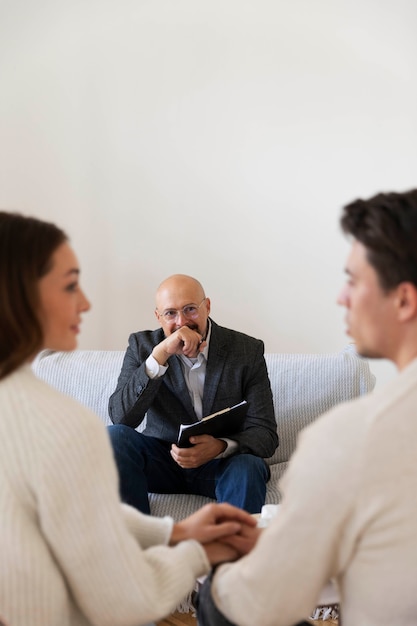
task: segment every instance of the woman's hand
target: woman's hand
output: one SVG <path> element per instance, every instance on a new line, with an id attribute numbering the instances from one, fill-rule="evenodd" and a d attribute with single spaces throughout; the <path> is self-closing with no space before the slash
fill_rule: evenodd
<path id="1" fill-rule="evenodd" d="M 196 512 L 183 520 L 174 525 L 171 537 L 170 544 L 174 545 L 180 541 L 188 539 L 194 539 L 204 544 L 221 540 L 223 543 L 226 537 L 230 538 L 242 532 L 242 539 L 234 544 L 228 544 L 228 549 L 235 551 L 249 541 L 250 529 L 255 529 L 257 523 L 255 518 L 245 511 L 229 504 L 225 503 L 218 504 L 212 503 L 204 506 Z"/>

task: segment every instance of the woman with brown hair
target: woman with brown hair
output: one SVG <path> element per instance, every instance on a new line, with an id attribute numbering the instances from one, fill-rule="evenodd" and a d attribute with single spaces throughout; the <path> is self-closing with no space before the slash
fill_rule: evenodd
<path id="1" fill-rule="evenodd" d="M 29 364 L 41 349 L 72 350 L 76 348 L 81 316 L 91 307 L 79 284 L 79 265 L 65 233 L 53 224 L 14 213 L 0 212 L 0 439 L 2 446 L 0 457 L 0 621 L 11 626 L 139 625 L 165 616 L 192 590 L 197 577 L 208 573 L 211 565 L 233 558 L 249 549 L 257 535 L 253 519 L 246 513 L 228 505 L 209 505 L 176 525 L 171 518 L 153 518 L 119 503 L 117 474 L 106 430 L 91 411 L 36 378 Z"/>

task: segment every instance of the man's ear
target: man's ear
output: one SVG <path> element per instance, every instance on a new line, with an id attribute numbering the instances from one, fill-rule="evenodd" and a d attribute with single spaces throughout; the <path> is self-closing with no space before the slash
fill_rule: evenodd
<path id="1" fill-rule="evenodd" d="M 417 288 L 412 282 L 403 282 L 398 285 L 396 297 L 398 316 L 399 321 L 408 321 L 417 318 Z"/>
<path id="2" fill-rule="evenodd" d="M 154 312 L 155 316 L 159 323 L 160 325 L 160 317 L 158 312 L 156 308 L 155 308 Z"/>

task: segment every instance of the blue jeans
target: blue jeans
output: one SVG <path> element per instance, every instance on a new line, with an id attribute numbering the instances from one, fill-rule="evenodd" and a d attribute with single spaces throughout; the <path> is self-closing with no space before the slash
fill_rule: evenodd
<path id="1" fill-rule="evenodd" d="M 170 454 L 171 443 L 144 435 L 125 425 L 114 425 L 108 427 L 109 434 L 119 474 L 121 500 L 146 513 L 150 513 L 148 493 L 186 493 L 204 495 L 221 502 L 228 502 L 251 513 L 259 513 L 265 501 L 266 484 L 270 476 L 270 469 L 263 459 L 250 454 L 238 454 L 222 459 L 215 459 L 195 469 L 182 469 L 172 458 Z"/>
<path id="2" fill-rule="evenodd" d="M 237 626 L 231 622 L 219 611 L 214 602 L 211 593 L 211 584 L 212 574 L 206 578 L 206 579 L 196 597 L 195 602 L 195 606 L 197 614 L 197 626 Z M 311 623 L 306 621 L 302 621 L 293 626 L 311 626 Z M 239 594 L 239 589 L 235 591 Z"/>

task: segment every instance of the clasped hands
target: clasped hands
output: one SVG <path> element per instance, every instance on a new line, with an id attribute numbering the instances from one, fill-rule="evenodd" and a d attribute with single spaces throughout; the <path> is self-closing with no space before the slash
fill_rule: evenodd
<path id="1" fill-rule="evenodd" d="M 171 537 L 170 544 L 174 545 L 183 540 L 194 539 L 202 543 L 211 566 L 227 561 L 232 561 L 248 553 L 254 546 L 261 532 L 254 517 L 241 509 L 226 503 L 217 504 L 213 503 L 204 506 L 195 513 L 174 525 Z"/>

